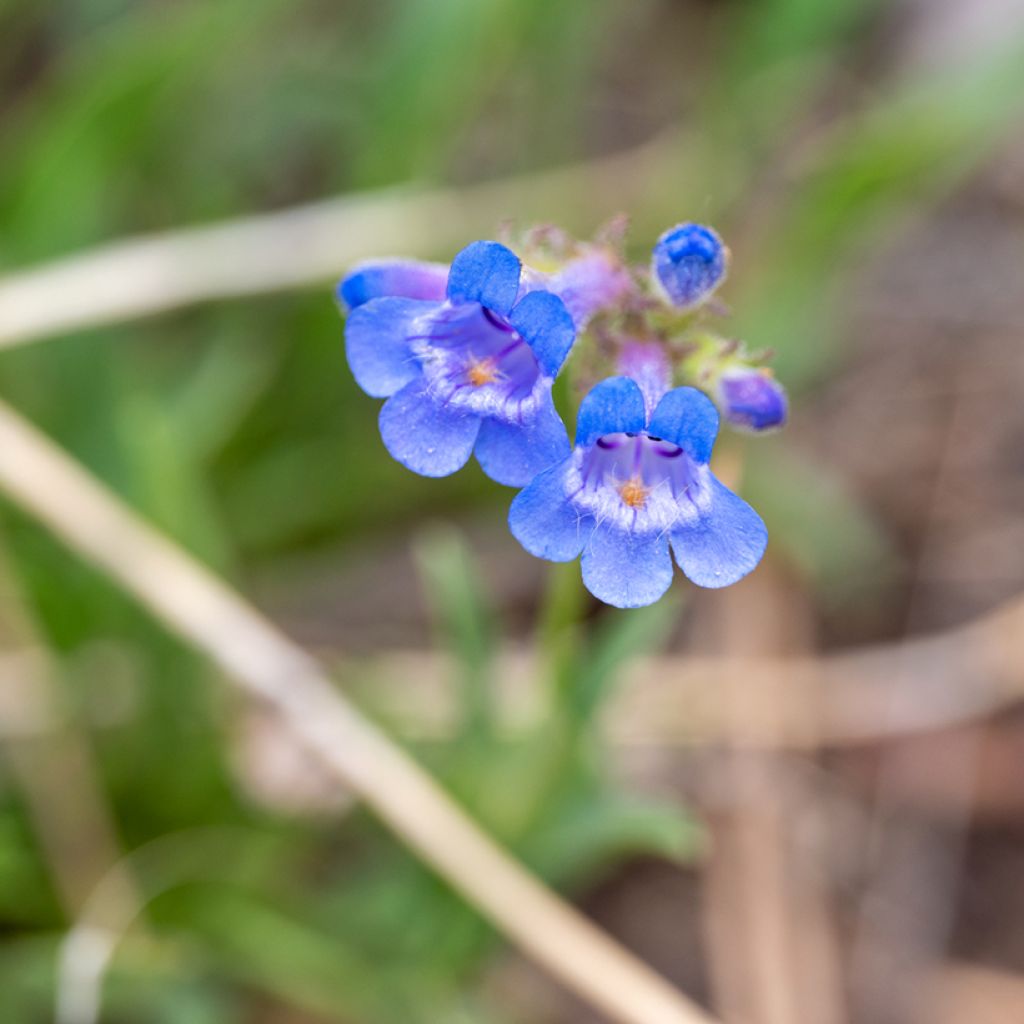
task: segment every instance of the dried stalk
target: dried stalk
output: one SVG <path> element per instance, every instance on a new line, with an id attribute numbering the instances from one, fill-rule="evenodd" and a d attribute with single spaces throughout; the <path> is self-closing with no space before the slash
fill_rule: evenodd
<path id="1" fill-rule="evenodd" d="M 354 261 L 389 252 L 423 256 L 458 249 L 470 238 L 488 236 L 511 210 L 526 222 L 557 215 L 562 225 L 593 231 L 592 210 L 632 209 L 642 198 L 649 209 L 662 197 L 667 208 L 676 205 L 681 180 L 678 135 L 674 131 L 638 147 L 608 157 L 550 171 L 458 189 L 410 190 L 393 189 L 332 199 L 213 225 L 124 240 L 0 279 L 0 349 L 64 332 L 129 319 L 214 299 L 285 290 L 334 279 Z"/>
<path id="2" fill-rule="evenodd" d="M 45 861 L 52 874 L 56 893 L 68 920 L 77 917 L 101 877 L 106 879 L 107 900 L 101 914 L 119 915 L 129 908 L 133 914 L 140 902 L 133 878 L 120 864 L 122 855 L 115 822 L 106 800 L 89 734 L 69 711 L 58 683 L 58 666 L 39 640 L 31 614 L 9 568 L 6 550 L 0 545 L 0 726 L 0 750 L 14 785 L 20 790 Z"/>
<path id="3" fill-rule="evenodd" d="M 298 740 L 359 795 L 393 831 L 528 955 L 610 1018 L 625 1024 L 710 1024 L 711 1018 L 640 961 L 548 890 L 489 839 L 420 767 L 337 692 L 321 667 L 221 581 L 143 521 L 67 455 L 9 407 L 0 402 L 0 489 L 81 555 L 107 573 L 183 639 L 210 657 L 243 691 L 273 707 Z"/>
<path id="4" fill-rule="evenodd" d="M 724 742 L 748 748 L 809 751 L 830 747 L 857 747 L 955 728 L 996 715 L 1024 699 L 1024 598 L 1017 596 L 967 624 L 939 633 L 828 654 L 772 655 L 714 654 L 643 656 L 623 667 L 622 677 L 601 717 L 606 740 L 621 750 L 712 746 Z M 350 669 L 370 663 L 374 682 L 366 698 L 406 735 L 443 740 L 453 734 L 458 718 L 450 657 L 441 651 L 409 650 L 346 663 Z M 500 725 L 511 731 L 530 728 L 546 711 L 543 695 L 536 683 L 537 666 L 533 652 L 508 649 L 499 654 L 496 672 Z M 743 691 L 742 707 L 732 715 L 728 695 L 733 686 Z M 898 676 L 907 684 L 898 705 L 892 699 L 892 680 Z"/>

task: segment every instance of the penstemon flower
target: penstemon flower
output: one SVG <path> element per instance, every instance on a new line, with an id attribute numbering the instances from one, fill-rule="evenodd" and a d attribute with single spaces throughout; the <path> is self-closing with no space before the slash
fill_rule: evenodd
<path id="1" fill-rule="evenodd" d="M 515 251 L 498 242 L 474 242 L 446 264 L 399 260 L 370 260 L 355 267 L 338 286 L 339 303 L 347 310 L 346 351 L 354 378 L 368 394 L 387 399 L 378 418 L 385 447 L 398 461 L 423 476 L 444 476 L 457 471 L 474 453 L 485 473 L 499 483 L 523 488 L 512 504 L 508 523 L 526 550 L 550 561 L 569 561 L 581 556 L 584 583 L 596 597 L 618 607 L 638 607 L 658 600 L 673 580 L 672 555 L 690 581 L 707 588 L 733 584 L 756 566 L 766 547 L 767 531 L 757 512 L 714 477 L 708 463 L 721 417 L 738 430 L 761 432 L 782 426 L 788 415 L 788 397 L 767 366 L 768 353 L 754 353 L 708 326 L 727 309 L 711 299 L 727 274 L 729 253 L 717 232 L 704 225 L 682 222 L 659 236 L 648 268 L 630 267 L 622 259 L 624 220 L 615 219 L 595 242 L 579 242 L 550 224 L 523 233 Z M 572 349 L 581 350 L 571 368 L 570 393 L 589 390 L 580 407 L 574 448 L 552 400 L 552 384 Z"/>
<path id="2" fill-rule="evenodd" d="M 499 483 L 519 487 L 569 452 L 568 435 L 551 399 L 551 385 L 575 339 L 574 323 L 560 298 L 546 291 L 532 291 L 519 299 L 521 264 L 514 252 L 495 242 L 475 242 L 457 255 L 447 275 L 446 299 L 372 298 L 353 309 L 346 324 L 346 348 L 349 365 L 359 385 L 371 396 L 388 398 L 380 413 L 379 424 L 384 445 L 396 460 L 420 475 L 439 477 L 456 472 L 474 452 L 485 473 Z"/>
<path id="3" fill-rule="evenodd" d="M 757 512 L 713 476 L 708 464 L 720 420 L 712 402 L 698 390 L 684 386 L 667 392 L 648 416 L 641 388 L 630 378 L 614 377 L 601 382 L 583 399 L 578 416 L 575 448 L 569 457 L 541 474 L 513 500 L 509 517 L 511 531 L 529 553 L 553 561 L 570 561 L 582 555 L 583 582 L 593 595 L 609 604 L 625 608 L 652 604 L 669 588 L 673 573 L 670 546 L 681 569 L 696 585 L 720 588 L 737 581 L 756 567 L 766 547 L 767 531 Z"/>

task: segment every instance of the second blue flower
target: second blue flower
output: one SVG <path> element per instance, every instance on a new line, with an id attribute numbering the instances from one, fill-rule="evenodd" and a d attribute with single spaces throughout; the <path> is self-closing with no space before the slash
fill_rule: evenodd
<path id="1" fill-rule="evenodd" d="M 712 402 L 698 390 L 683 386 L 667 392 L 649 414 L 640 387 L 631 379 L 613 376 L 596 386 L 584 399 L 579 412 L 575 449 L 571 456 L 538 477 L 512 501 L 509 518 L 512 533 L 531 554 L 553 561 L 570 561 L 582 555 L 583 584 L 600 600 L 618 607 L 636 607 L 656 602 L 670 586 L 673 574 L 671 552 L 687 577 L 701 587 L 718 588 L 737 582 L 757 565 L 766 547 L 767 531 L 756 511 L 713 476 L 708 464 L 720 420 Z"/>

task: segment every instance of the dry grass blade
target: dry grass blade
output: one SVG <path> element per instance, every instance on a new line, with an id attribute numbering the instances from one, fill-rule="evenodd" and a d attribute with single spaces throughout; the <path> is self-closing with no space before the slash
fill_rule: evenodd
<path id="1" fill-rule="evenodd" d="M 336 198 L 216 225 L 121 241 L 0 279 L 0 349 L 67 331 L 152 314 L 208 300 L 277 291 L 330 280 L 355 261 L 388 252 L 420 256 L 461 247 L 469 238 L 489 236 L 497 222 L 514 210 L 526 222 L 558 214 L 562 224 L 590 232 L 592 210 L 631 208 L 637 198 L 665 192 L 667 204 L 679 179 L 678 169 L 665 173 L 681 151 L 674 132 L 633 149 L 581 165 L 461 189 L 391 190 Z"/>
<path id="2" fill-rule="evenodd" d="M 524 951 L 590 1003 L 621 1024 L 708 1024 L 712 1019 L 661 978 L 543 886 L 480 831 L 425 772 L 338 693 L 316 661 L 292 643 L 226 585 L 140 519 L 73 460 L 6 405 L 0 404 L 0 486 L 13 500 L 46 525 L 70 547 L 109 574 L 177 634 L 213 659 L 242 690 L 274 708 L 299 741 L 358 794 L 404 841 Z"/>

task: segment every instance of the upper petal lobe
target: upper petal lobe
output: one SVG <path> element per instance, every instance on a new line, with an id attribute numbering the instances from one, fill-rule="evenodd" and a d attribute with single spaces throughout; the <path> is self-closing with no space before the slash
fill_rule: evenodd
<path id="1" fill-rule="evenodd" d="M 576 446 L 588 446 L 594 444 L 600 436 L 615 433 L 637 433 L 644 430 L 646 419 L 643 395 L 637 384 L 631 379 L 624 377 L 610 377 L 598 384 L 586 395 L 581 404 L 577 419 Z"/>
<path id="2" fill-rule="evenodd" d="M 561 299 L 549 292 L 540 290 L 528 293 L 511 311 L 509 321 L 523 339 L 528 343 L 544 374 L 552 379 L 557 375 L 575 341 L 576 331 L 572 318 Z"/>
<path id="3" fill-rule="evenodd" d="M 709 461 L 719 425 L 719 415 L 713 403 L 703 392 L 691 387 L 680 387 L 668 392 L 658 403 L 648 428 L 650 435 L 663 438 L 681 447 L 698 463 L 705 464 Z"/>
<path id="4" fill-rule="evenodd" d="M 476 302 L 503 316 L 508 314 L 514 305 L 518 293 L 521 268 L 520 259 L 507 247 L 493 241 L 479 241 L 471 244 L 458 253 L 452 263 L 447 284 L 447 297 L 454 302 Z"/>

